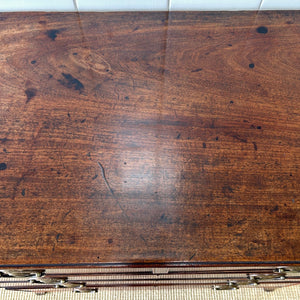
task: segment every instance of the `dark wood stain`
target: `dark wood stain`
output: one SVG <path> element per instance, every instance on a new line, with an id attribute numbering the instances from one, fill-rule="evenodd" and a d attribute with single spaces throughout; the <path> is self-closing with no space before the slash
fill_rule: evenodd
<path id="1" fill-rule="evenodd" d="M 25 90 L 25 93 L 27 97 L 26 103 L 28 103 L 32 98 L 36 96 L 37 90 L 38 89 L 33 88 L 29 88 Z"/>
<path id="2" fill-rule="evenodd" d="M 52 30 L 48 30 L 47 29 L 46 34 L 51 40 L 56 41 L 54 40 L 58 37 L 57 36 L 60 32 L 60 30 L 56 29 L 50 29 Z"/>
<path id="3" fill-rule="evenodd" d="M 7 168 L 7 167 L 6 163 L 0 163 L 0 170 L 6 170 Z"/>
<path id="4" fill-rule="evenodd" d="M 71 89 L 79 90 L 80 92 L 84 89 L 84 85 L 77 79 L 70 74 L 62 73 L 61 75 L 65 78 L 62 80 L 58 80 L 58 82 L 62 84 L 64 86 Z"/>
<path id="5" fill-rule="evenodd" d="M 298 221 L 300 208 L 299 107 L 300 82 L 299 77 L 300 11 L 267 12 L 226 12 L 80 13 L 80 26 L 76 13 L 0 13 L 2 46 L 0 65 L 1 90 L 0 113 L 0 142 L 4 150 L 0 152 L 0 201 L 1 205 L 0 242 L 0 265 L 81 264 L 91 265 L 95 263 L 143 266 L 181 263 L 230 265 L 237 261 L 240 265 L 300 261 L 300 226 Z"/>
<path id="6" fill-rule="evenodd" d="M 261 27 L 258 27 L 256 31 L 261 34 L 267 34 L 268 32 L 268 28 L 264 26 L 259 26 Z"/>
<path id="7" fill-rule="evenodd" d="M 190 72 L 198 72 L 202 71 L 202 68 L 197 68 L 199 69 L 195 69 Z"/>

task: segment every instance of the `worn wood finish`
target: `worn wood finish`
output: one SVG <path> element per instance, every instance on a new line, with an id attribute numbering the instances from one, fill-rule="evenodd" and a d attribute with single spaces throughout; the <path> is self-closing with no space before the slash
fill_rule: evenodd
<path id="1" fill-rule="evenodd" d="M 300 262 L 300 198 L 299 112 L 300 16 L 298 11 L 289 12 L 159 13 L 0 13 L 0 254 L 0 265 L 38 264 L 147 263 L 175 262 L 226 263 Z"/>

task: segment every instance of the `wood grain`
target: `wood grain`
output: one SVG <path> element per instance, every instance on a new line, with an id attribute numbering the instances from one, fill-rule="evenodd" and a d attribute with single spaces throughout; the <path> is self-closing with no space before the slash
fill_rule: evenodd
<path id="1" fill-rule="evenodd" d="M 122 13 L 0 13 L 0 24 L 0 265 L 131 263 L 191 262 L 207 264 L 240 262 L 245 263 L 291 262 L 300 263 L 300 171 L 300 135 L 299 81 L 300 57 L 300 12 L 282 12 Z"/>

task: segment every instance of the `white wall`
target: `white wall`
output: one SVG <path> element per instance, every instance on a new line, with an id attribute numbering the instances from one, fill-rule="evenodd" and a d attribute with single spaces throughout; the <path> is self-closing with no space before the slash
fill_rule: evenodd
<path id="1" fill-rule="evenodd" d="M 292 9 L 300 10 L 300 0 L 218 0 L 0 0 L 0 11 L 75 11 L 77 6 L 80 11 L 165 11 L 169 10 L 173 11 L 180 10 L 255 10 L 261 9 L 263 10 Z M 76 1 L 76 7 L 73 2 L 73 1 Z"/>

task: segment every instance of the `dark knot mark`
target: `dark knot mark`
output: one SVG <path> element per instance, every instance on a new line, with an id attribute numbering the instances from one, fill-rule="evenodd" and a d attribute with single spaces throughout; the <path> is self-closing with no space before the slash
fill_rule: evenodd
<path id="1" fill-rule="evenodd" d="M 268 33 L 268 28 L 264 26 L 261 26 L 257 28 L 256 31 L 261 34 L 265 34 Z"/>
<path id="2" fill-rule="evenodd" d="M 259 130 L 263 128 L 260 126 L 256 126 L 252 124 L 251 127 L 251 128 L 255 129 L 259 129 Z"/>
<path id="3" fill-rule="evenodd" d="M 222 187 L 222 190 L 223 194 L 231 193 L 235 192 L 234 191 L 231 186 L 227 185 L 226 185 Z"/>
<path id="4" fill-rule="evenodd" d="M 60 30 L 54 29 L 50 30 L 48 30 L 46 31 L 46 35 L 54 41 L 57 37 L 57 34 L 61 33 L 60 32 Z"/>
<path id="5" fill-rule="evenodd" d="M 254 147 L 254 150 L 257 151 L 258 147 L 257 149 L 257 145 L 256 142 L 252 142 Z"/>
<path id="6" fill-rule="evenodd" d="M 84 89 L 84 85 L 77 79 L 70 74 L 62 73 L 62 74 L 65 79 L 66 80 L 58 80 L 58 82 L 62 84 L 64 86 L 71 89 L 79 90 L 80 92 Z"/>
<path id="7" fill-rule="evenodd" d="M 232 227 L 233 225 L 231 221 L 228 221 L 227 223 L 227 227 Z"/>
<path id="8" fill-rule="evenodd" d="M 8 168 L 7 167 L 6 163 L 0 163 L 0 170 L 4 170 Z"/>
<path id="9" fill-rule="evenodd" d="M 38 89 L 33 88 L 29 88 L 25 90 L 25 93 L 27 97 L 26 103 L 28 103 L 32 98 L 36 96 L 37 90 Z"/>
<path id="10" fill-rule="evenodd" d="M 250 63 L 249 66 L 249 68 L 253 69 L 255 67 L 254 63 Z"/>
<path id="11" fill-rule="evenodd" d="M 202 71 L 202 68 L 197 68 L 199 69 L 195 69 L 190 72 L 198 72 Z"/>
<path id="12" fill-rule="evenodd" d="M 275 206 L 271 209 L 270 210 L 271 213 L 279 210 L 279 208 L 277 204 L 276 206 Z"/>

